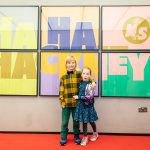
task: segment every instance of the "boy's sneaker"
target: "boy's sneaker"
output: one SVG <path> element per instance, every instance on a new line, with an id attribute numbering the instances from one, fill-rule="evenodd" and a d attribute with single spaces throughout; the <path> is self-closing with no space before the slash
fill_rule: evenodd
<path id="1" fill-rule="evenodd" d="M 67 139 L 62 139 L 61 138 L 60 143 L 62 146 L 66 144 L 67 143 Z"/>
<path id="2" fill-rule="evenodd" d="M 90 139 L 90 141 L 96 141 L 98 137 L 98 133 L 96 132 L 95 131 Z"/>
<path id="3" fill-rule="evenodd" d="M 74 138 L 74 140 L 76 144 L 80 144 L 81 143 L 81 139 L 80 139 L 79 135 L 75 135 Z"/>
<path id="4" fill-rule="evenodd" d="M 80 144 L 80 145 L 85 146 L 87 145 L 88 141 L 88 137 L 86 136 L 85 138 L 84 136 Z"/>

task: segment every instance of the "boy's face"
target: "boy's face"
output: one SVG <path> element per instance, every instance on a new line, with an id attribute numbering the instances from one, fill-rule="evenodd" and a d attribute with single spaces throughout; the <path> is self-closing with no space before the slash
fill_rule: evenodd
<path id="1" fill-rule="evenodd" d="M 66 64 L 66 68 L 68 71 L 72 71 L 75 70 L 76 66 L 76 61 L 74 60 L 70 61 L 69 60 Z"/>
<path id="2" fill-rule="evenodd" d="M 84 82 L 85 81 L 89 81 L 90 79 L 90 70 L 88 69 L 83 69 L 83 71 L 81 75 Z"/>

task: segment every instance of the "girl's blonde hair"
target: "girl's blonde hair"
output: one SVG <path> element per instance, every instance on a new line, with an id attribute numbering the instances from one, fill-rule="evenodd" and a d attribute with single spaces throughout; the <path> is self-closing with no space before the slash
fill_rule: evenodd
<path id="1" fill-rule="evenodd" d="M 90 68 L 86 66 L 84 68 L 83 66 L 82 73 L 84 69 L 86 69 L 90 71 L 90 76 L 92 73 L 92 72 L 91 68 Z"/>

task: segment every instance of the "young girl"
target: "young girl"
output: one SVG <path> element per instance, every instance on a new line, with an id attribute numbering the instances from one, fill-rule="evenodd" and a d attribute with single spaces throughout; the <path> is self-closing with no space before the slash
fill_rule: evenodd
<path id="1" fill-rule="evenodd" d="M 91 125 L 93 130 L 93 134 L 91 138 L 90 139 L 91 141 L 95 141 L 98 137 L 98 134 L 96 130 L 96 126 L 95 122 L 98 118 L 97 114 L 94 107 L 94 90 L 91 86 L 90 78 L 91 74 L 91 69 L 88 67 L 84 67 L 82 71 L 82 82 L 80 84 L 79 90 L 79 94 L 74 96 L 72 96 L 76 99 L 78 99 L 76 109 L 74 120 L 77 121 L 83 122 L 83 132 L 84 136 L 81 142 L 81 145 L 86 146 L 88 142 L 87 129 L 87 123 L 91 123 L 89 124 Z"/>

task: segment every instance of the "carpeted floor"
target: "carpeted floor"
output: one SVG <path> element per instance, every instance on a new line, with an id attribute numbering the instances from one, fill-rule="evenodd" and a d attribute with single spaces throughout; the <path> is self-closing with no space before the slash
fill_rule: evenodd
<path id="1" fill-rule="evenodd" d="M 60 146 L 59 142 L 60 138 L 60 135 L 58 134 L 16 134 L 0 133 L 0 150 L 82 150 L 131 150 L 150 150 L 150 137 L 148 136 L 134 136 L 106 135 L 100 135 L 97 141 L 93 142 L 90 141 L 87 146 L 84 146 L 76 145 L 73 140 L 73 135 L 69 135 L 67 144 L 64 146 Z M 90 134 L 89 137 L 91 136 Z"/>

